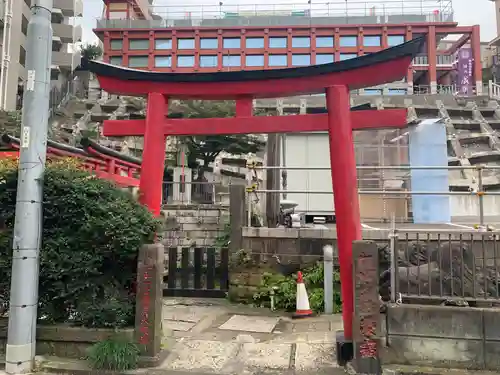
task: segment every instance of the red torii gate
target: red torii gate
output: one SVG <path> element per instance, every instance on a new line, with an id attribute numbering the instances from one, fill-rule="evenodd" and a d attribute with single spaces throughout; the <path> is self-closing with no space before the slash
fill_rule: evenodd
<path id="1" fill-rule="evenodd" d="M 102 89 L 108 92 L 121 95 L 148 96 L 146 120 L 104 120 L 103 134 L 107 136 L 144 136 L 144 148 L 142 169 L 140 179 L 140 200 L 157 216 L 160 211 L 164 163 L 165 141 L 167 136 L 260 133 L 279 133 L 329 131 L 331 173 L 337 226 L 344 329 L 345 339 L 349 342 L 352 338 L 353 292 L 352 263 L 352 241 L 361 239 L 361 227 L 357 186 L 357 180 L 352 130 L 383 128 L 402 128 L 406 126 L 406 109 L 350 111 L 350 90 L 398 81 L 405 76 L 413 58 L 419 52 L 425 40 L 421 37 L 392 48 L 350 60 L 315 66 L 270 70 L 180 74 L 144 71 L 119 67 L 93 60 L 87 63 L 90 71 L 96 74 Z M 327 114 L 311 114 L 292 116 L 252 116 L 252 99 L 257 98 L 269 98 L 318 93 L 326 93 Z M 180 99 L 225 100 L 236 100 L 236 118 L 185 119 L 166 119 L 169 98 Z"/>

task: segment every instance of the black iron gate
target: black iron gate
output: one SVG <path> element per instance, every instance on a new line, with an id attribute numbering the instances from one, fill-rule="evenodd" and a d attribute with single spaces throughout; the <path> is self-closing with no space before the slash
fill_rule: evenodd
<path id="1" fill-rule="evenodd" d="M 229 253 L 227 248 L 217 248 L 205 247 L 187 248 L 173 247 L 168 249 L 168 255 L 165 266 L 166 272 L 164 279 L 164 296 L 189 297 L 220 298 L 224 298 L 229 288 Z"/>

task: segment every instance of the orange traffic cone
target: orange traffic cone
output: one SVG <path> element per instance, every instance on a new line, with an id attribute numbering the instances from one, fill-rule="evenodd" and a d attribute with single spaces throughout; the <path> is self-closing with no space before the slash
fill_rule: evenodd
<path id="1" fill-rule="evenodd" d="M 313 313 L 310 307 L 309 301 L 305 285 L 303 281 L 303 277 L 301 272 L 299 271 L 297 275 L 297 283 L 296 306 L 296 311 L 293 317 L 294 319 L 303 318 L 309 317 L 313 315 Z"/>

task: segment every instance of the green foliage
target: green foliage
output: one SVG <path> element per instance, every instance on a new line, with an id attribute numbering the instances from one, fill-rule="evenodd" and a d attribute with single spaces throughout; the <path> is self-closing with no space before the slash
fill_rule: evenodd
<path id="1" fill-rule="evenodd" d="M 12 112 L 4 111 L 0 111 L 0 135 L 7 134 L 18 137 L 20 135 L 21 121 L 22 116 L 20 111 L 10 111 Z"/>
<path id="2" fill-rule="evenodd" d="M 61 161 L 48 163 L 44 179 L 42 245 L 40 255 L 39 303 L 38 314 L 43 324 L 66 323 L 91 327 L 119 327 L 133 325 L 135 313 L 135 292 L 133 287 L 135 282 L 138 250 L 144 243 L 152 243 L 159 223 L 146 208 L 137 203 L 129 193 L 117 188 L 110 182 L 96 178 L 74 164 Z M 0 290 L 7 291 L 3 296 L 8 302 L 11 274 L 12 245 L 17 181 L 17 169 L 0 169 L 0 233 Z"/>
<path id="3" fill-rule="evenodd" d="M 83 59 L 92 60 L 96 59 L 102 56 L 103 52 L 103 50 L 101 46 L 97 44 L 92 44 L 88 43 L 86 44 L 81 46 L 80 49 L 81 56 Z"/>
<path id="4" fill-rule="evenodd" d="M 95 370 L 124 371 L 137 368 L 139 354 L 139 350 L 137 344 L 118 339 L 109 339 L 95 344 L 89 348 L 87 359 L 90 363 L 90 367 Z"/>
<path id="5" fill-rule="evenodd" d="M 290 311 L 294 311 L 296 306 L 296 275 L 290 276 L 284 276 L 280 274 L 272 273 L 265 273 L 262 284 L 254 295 L 254 303 L 261 306 L 269 307 L 272 293 L 274 292 L 275 309 Z M 306 286 L 309 298 L 311 309 L 317 313 L 324 312 L 324 277 L 323 279 L 324 272 L 323 263 L 318 262 L 317 265 L 304 270 L 303 273 L 304 282 Z M 334 271 L 333 278 L 334 306 L 334 312 L 341 312 L 340 281 L 339 273 Z"/>
<path id="6" fill-rule="evenodd" d="M 226 222 L 224 226 L 223 231 L 219 233 L 215 240 L 215 246 L 217 247 L 226 248 L 228 247 L 230 243 L 231 227 L 230 222 Z"/>
<path id="7" fill-rule="evenodd" d="M 181 137 L 181 142 L 187 146 L 188 150 L 188 154 L 187 163 L 189 167 L 200 172 L 199 167 L 198 160 L 202 160 L 205 167 L 212 163 L 220 153 L 224 151 L 234 155 L 241 155 L 251 153 L 256 153 L 262 150 L 265 144 L 253 135 L 212 135 L 208 136 L 189 136 Z M 192 100 L 179 103 L 172 109 L 173 113 L 169 117 L 200 118 L 218 118 L 233 117 L 235 114 L 235 106 L 234 102 L 228 101 L 209 101 Z"/>

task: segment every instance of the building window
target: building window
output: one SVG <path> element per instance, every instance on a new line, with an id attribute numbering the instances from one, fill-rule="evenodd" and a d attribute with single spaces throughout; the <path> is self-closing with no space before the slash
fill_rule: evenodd
<path id="1" fill-rule="evenodd" d="M 382 95 L 383 91 L 384 90 L 378 89 L 364 89 L 364 95 Z"/>
<path id="2" fill-rule="evenodd" d="M 172 40 L 170 39 L 156 39 L 155 42 L 155 49 L 160 50 L 168 50 L 172 49 Z"/>
<path id="3" fill-rule="evenodd" d="M 292 56 L 292 66 L 306 66 L 311 64 L 311 58 L 309 54 L 295 54 L 293 55 Z"/>
<path id="4" fill-rule="evenodd" d="M 280 66 L 287 66 L 287 55 L 269 55 L 269 66 L 277 67 Z"/>
<path id="5" fill-rule="evenodd" d="M 316 54 L 316 64 L 326 64 L 334 62 L 334 55 L 332 54 Z"/>
<path id="6" fill-rule="evenodd" d="M 123 65 L 123 60 L 122 56 L 111 56 L 109 60 L 109 63 L 113 65 Z"/>
<path id="7" fill-rule="evenodd" d="M 356 55 L 358 54 L 349 54 L 343 53 L 345 54 L 340 54 L 340 61 L 348 60 L 351 59 L 359 57 Z"/>
<path id="8" fill-rule="evenodd" d="M 241 39 L 239 38 L 223 38 L 223 48 L 228 49 L 234 49 L 241 48 Z"/>
<path id="9" fill-rule="evenodd" d="M 178 39 L 178 49 L 195 49 L 195 40 L 191 38 L 188 38 L 184 39 Z"/>
<path id="10" fill-rule="evenodd" d="M 363 37 L 363 45 L 366 47 L 380 47 L 381 45 L 381 36 L 380 36 L 367 35 Z"/>
<path id="11" fill-rule="evenodd" d="M 218 39 L 216 38 L 201 38 L 200 41 L 200 49 L 217 49 L 218 47 Z"/>
<path id="12" fill-rule="evenodd" d="M 148 56 L 129 56 L 129 67 L 134 68 L 147 68 L 148 66 Z"/>
<path id="13" fill-rule="evenodd" d="M 171 56 L 155 56 L 155 67 L 162 67 L 160 68 L 167 67 L 171 67 L 171 61 L 172 63 Z"/>
<path id="14" fill-rule="evenodd" d="M 129 42 L 129 50 L 148 50 L 149 48 L 149 39 L 130 39 Z"/>
<path id="15" fill-rule="evenodd" d="M 388 46 L 390 47 L 405 43 L 405 36 L 403 35 L 390 35 L 386 38 L 388 38 Z"/>
<path id="16" fill-rule="evenodd" d="M 295 48 L 309 48 L 310 46 L 310 37 L 293 37 L 292 40 L 292 47 Z"/>
<path id="17" fill-rule="evenodd" d="M 112 39 L 110 42 L 111 51 L 112 50 L 122 50 L 123 48 L 123 40 L 121 39 Z"/>
<path id="18" fill-rule="evenodd" d="M 270 37 L 269 40 L 269 48 L 287 48 L 287 38 L 285 37 Z"/>
<path id="19" fill-rule="evenodd" d="M 263 67 L 264 65 L 264 55 L 246 55 L 245 65 L 248 67 Z"/>
<path id="20" fill-rule="evenodd" d="M 333 47 L 334 45 L 334 38 L 332 37 L 317 37 L 316 40 L 316 47 L 319 48 L 326 48 Z"/>
<path id="21" fill-rule="evenodd" d="M 356 47 L 357 45 L 357 37 L 355 36 L 341 36 L 340 39 L 340 47 Z"/>
<path id="22" fill-rule="evenodd" d="M 182 55 L 178 56 L 177 57 L 177 67 L 194 67 L 194 64 L 195 60 L 194 56 L 186 55 L 182 56 Z"/>
<path id="23" fill-rule="evenodd" d="M 226 67 L 239 67 L 241 64 L 241 56 L 239 55 L 227 55 L 223 56 L 223 66 Z"/>
<path id="24" fill-rule="evenodd" d="M 216 55 L 201 55 L 200 58 L 200 67 L 217 67 L 218 63 L 218 59 Z"/>
<path id="25" fill-rule="evenodd" d="M 246 48 L 251 49 L 263 49 L 264 47 L 264 38 L 260 38 L 257 37 L 253 38 L 246 38 Z"/>

